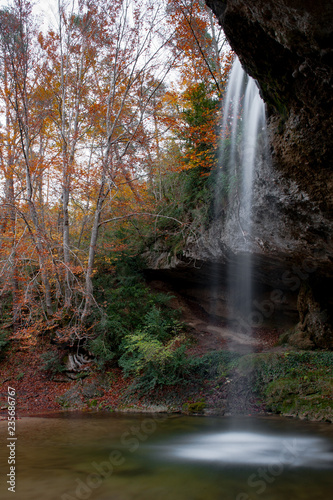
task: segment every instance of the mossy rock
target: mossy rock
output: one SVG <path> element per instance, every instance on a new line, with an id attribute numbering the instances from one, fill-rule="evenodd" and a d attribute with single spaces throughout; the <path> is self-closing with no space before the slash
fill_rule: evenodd
<path id="1" fill-rule="evenodd" d="M 69 389 L 69 390 L 55 400 L 64 408 L 74 408 L 79 409 L 83 408 L 83 403 L 81 399 L 81 395 L 79 390 L 75 387 L 73 387 Z"/>
<path id="2" fill-rule="evenodd" d="M 83 386 L 82 391 L 83 397 L 87 399 L 90 399 L 99 397 L 104 395 L 104 391 L 99 385 L 97 381 L 90 382 L 86 381 Z"/>
<path id="3" fill-rule="evenodd" d="M 202 400 L 197 402 L 191 403 L 185 403 L 183 406 L 183 412 L 189 414 L 203 414 L 206 407 L 206 405 L 205 401 Z"/>
<path id="4" fill-rule="evenodd" d="M 269 384 L 265 392 L 267 405 L 270 410 L 288 416 L 296 416 L 300 418 L 333 422 L 333 401 L 331 396 L 333 392 L 333 383 L 332 379 L 328 379 L 324 369 L 319 373 L 314 373 L 310 372 L 302 377 L 296 375 L 278 379 Z"/>
<path id="5" fill-rule="evenodd" d="M 302 330 L 298 328 L 293 328 L 281 334 L 277 343 L 278 346 L 288 345 L 302 350 L 310 350 L 314 348 L 314 344 L 309 333 Z"/>
<path id="6" fill-rule="evenodd" d="M 93 400 L 88 401 L 87 405 L 89 409 L 90 408 L 96 408 L 98 403 L 99 402 L 95 399 L 91 399 Z"/>

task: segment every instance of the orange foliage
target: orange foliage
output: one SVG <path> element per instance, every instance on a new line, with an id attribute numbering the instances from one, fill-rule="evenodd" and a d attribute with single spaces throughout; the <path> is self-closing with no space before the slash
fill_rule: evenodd
<path id="1" fill-rule="evenodd" d="M 136 1 L 134 7 L 128 0 L 79 0 L 77 12 L 68 12 L 59 1 L 58 24 L 62 30 L 39 33 L 32 17 L 29 0 L 13 0 L 13 6 L 0 14 L 1 29 L 0 44 L 2 67 L 0 78 L 0 182 L 2 188 L 0 218 L 0 293 L 13 308 L 8 316 L 15 335 L 32 342 L 37 333 L 52 330 L 55 324 L 72 336 L 83 331 L 84 302 L 91 298 L 88 281 L 93 277 L 95 252 L 99 244 L 99 232 L 104 230 L 106 221 L 123 220 L 134 214 L 153 214 L 156 209 L 156 203 L 163 195 L 160 181 L 166 170 L 176 170 L 200 165 L 208 169 L 213 165 L 209 148 L 216 146 L 216 122 L 208 113 L 200 124 L 190 124 L 185 120 L 186 111 L 192 109 L 188 93 L 202 82 L 206 85 L 208 97 L 214 99 L 222 95 L 231 55 L 218 45 L 217 26 L 202 3 L 185 0 L 167 0 L 167 32 L 174 30 L 168 46 L 176 61 L 176 74 L 180 76 L 180 87 L 176 90 L 166 78 L 165 60 L 159 59 L 158 37 L 163 12 L 156 2 Z M 129 242 L 118 238 L 104 246 L 108 251 L 117 252 L 125 249 Z M 59 325 L 69 309 L 72 314 L 68 329 Z M 167 160 L 167 148 L 173 151 Z M 203 143 L 211 146 L 200 149 Z"/>

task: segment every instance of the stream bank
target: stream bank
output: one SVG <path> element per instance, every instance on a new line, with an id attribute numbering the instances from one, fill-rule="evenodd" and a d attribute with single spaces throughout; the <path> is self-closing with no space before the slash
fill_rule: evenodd
<path id="1" fill-rule="evenodd" d="M 102 373 L 92 364 L 88 372 L 77 373 L 75 380 L 68 378 L 74 374 L 58 373 L 51 378 L 40 367 L 40 356 L 47 350 L 43 346 L 28 348 L 13 347 L 6 361 L 2 362 L 0 384 L 0 419 L 6 418 L 7 394 L 8 386 L 14 387 L 17 395 L 17 417 L 35 415 L 62 410 L 69 411 L 73 410 L 88 411 L 104 410 L 112 412 L 159 412 L 210 415 L 257 415 L 274 414 L 316 421 L 333 422 L 333 353 L 324 351 L 302 351 L 286 345 L 279 345 L 277 332 L 261 329 L 254 338 L 256 352 L 248 354 L 242 350 L 242 338 L 239 338 L 238 348 L 228 352 L 225 347 L 225 329 L 218 325 L 207 330 L 204 315 L 195 316 L 192 308 L 184 313 L 193 324 L 188 333 L 188 356 L 197 361 L 189 377 L 182 383 L 160 387 L 141 395 L 134 391 L 135 378 L 126 378 L 118 367 L 111 367 Z"/>

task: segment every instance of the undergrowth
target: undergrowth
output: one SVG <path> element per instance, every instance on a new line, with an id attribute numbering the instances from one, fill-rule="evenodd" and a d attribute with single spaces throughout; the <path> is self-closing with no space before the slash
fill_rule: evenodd
<path id="1" fill-rule="evenodd" d="M 264 399 L 267 409 L 277 413 L 300 416 L 304 418 L 319 418 L 333 422 L 333 352 L 325 352 L 303 351 L 299 352 L 292 351 L 283 353 L 274 353 L 252 354 L 241 358 L 237 368 L 239 373 L 249 376 L 251 374 L 253 382 L 253 390 Z"/>
<path id="2" fill-rule="evenodd" d="M 65 367 L 62 363 L 61 357 L 59 352 L 57 349 L 51 350 L 50 346 L 48 351 L 40 355 L 40 358 L 42 362 L 40 369 L 43 371 L 45 371 L 50 379 L 53 379 L 56 375 L 65 371 Z"/>
<path id="3" fill-rule="evenodd" d="M 136 258 L 123 254 L 118 256 L 112 268 L 101 270 L 94 278 L 97 302 L 103 306 L 102 316 L 98 319 L 98 311 L 89 319 L 96 324 L 95 328 L 96 336 L 88 343 L 87 348 L 96 358 L 97 368 L 103 371 L 108 364 L 118 364 L 123 370 L 125 376 L 134 376 L 136 388 L 144 392 L 153 388 L 157 385 L 166 385 L 175 384 L 183 379 L 187 371 L 187 359 L 185 355 L 186 343 L 184 335 L 184 325 L 179 322 L 179 312 L 172 309 L 168 306 L 171 296 L 161 293 L 153 293 L 146 284 L 140 271 L 140 261 Z"/>
<path id="4" fill-rule="evenodd" d="M 7 332 L 1 332 L 0 335 L 0 360 L 2 360 L 5 356 L 5 354 L 10 345 L 9 337 L 9 333 Z"/>

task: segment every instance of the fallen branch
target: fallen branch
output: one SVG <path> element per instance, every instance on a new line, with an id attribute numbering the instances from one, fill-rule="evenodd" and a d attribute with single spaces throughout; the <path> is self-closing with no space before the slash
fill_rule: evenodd
<path id="1" fill-rule="evenodd" d="M 132 213 L 123 216 L 115 217 L 111 219 L 108 219 L 99 223 L 99 227 L 100 226 L 107 223 L 112 222 L 123 219 L 138 216 L 144 216 L 157 217 L 169 219 L 174 221 L 180 224 L 181 225 L 185 225 L 185 223 L 173 217 L 168 216 L 164 215 L 147 213 Z"/>

